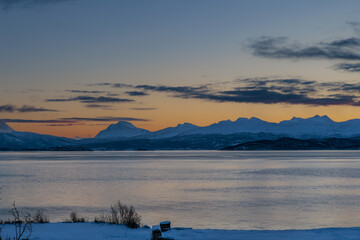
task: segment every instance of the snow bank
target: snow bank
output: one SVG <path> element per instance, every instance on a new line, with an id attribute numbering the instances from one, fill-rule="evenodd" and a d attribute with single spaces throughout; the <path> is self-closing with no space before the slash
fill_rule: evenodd
<path id="1" fill-rule="evenodd" d="M 123 225 L 116 225 L 96 223 L 49 223 L 45 224 L 33 224 L 33 232 L 30 239 L 47 240 L 92 240 L 115 239 L 128 240 L 126 239 L 139 240 L 145 240 L 150 239 L 151 233 L 151 229 L 130 229 Z M 2 230 L 2 236 L 13 236 L 14 230 L 14 225 L 6 225 Z"/>
<path id="2" fill-rule="evenodd" d="M 199 240 L 245 240 L 291 240 L 331 240 L 335 239 L 360 240 L 360 228 L 325 228 L 323 229 L 299 230 L 267 230 L 269 231 L 261 230 L 178 230 L 172 230 L 163 234 L 166 236 L 172 236 L 176 240 L 196 239 Z"/>
<path id="3" fill-rule="evenodd" d="M 213 230 L 209 229 L 201 230 L 192 229 L 172 230 L 163 233 L 164 236 L 172 237 L 176 240 L 187 240 L 191 239 L 202 240 L 263 240 L 283 240 L 287 239 L 296 240 L 312 239 L 321 240 L 339 239 L 356 240 L 360 240 L 360 228 L 326 228 L 322 229 L 298 230 Z M 130 229 L 122 225 L 117 225 L 93 223 L 49 223 L 47 224 L 33 224 L 33 233 L 31 238 L 37 238 L 40 240 L 95 240 L 115 239 L 130 240 L 151 240 L 151 229 Z M 2 231 L 2 236 L 13 236 L 14 229 L 14 225 L 4 225 Z"/>

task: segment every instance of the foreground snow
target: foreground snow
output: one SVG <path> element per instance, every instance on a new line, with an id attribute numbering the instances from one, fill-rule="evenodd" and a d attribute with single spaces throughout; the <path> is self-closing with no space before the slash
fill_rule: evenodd
<path id="1" fill-rule="evenodd" d="M 189 229 L 179 230 L 172 230 L 164 233 L 164 236 L 170 236 L 177 240 L 186 240 L 190 239 L 205 240 L 248 240 L 261 240 L 265 239 L 270 240 L 281 240 L 285 239 L 300 240 L 309 239 L 324 240 L 337 239 L 360 240 L 360 228 L 325 228 L 323 229 L 299 230 L 210 230 L 212 229 L 204 230 Z M 130 229 L 121 225 L 100 224 L 92 223 L 50 223 L 48 224 L 34 224 L 32 238 L 36 238 L 40 240 L 94 240 L 111 239 L 151 240 L 151 229 Z M 4 225 L 2 231 L 2 236 L 12 236 L 14 229 L 14 225 Z"/>

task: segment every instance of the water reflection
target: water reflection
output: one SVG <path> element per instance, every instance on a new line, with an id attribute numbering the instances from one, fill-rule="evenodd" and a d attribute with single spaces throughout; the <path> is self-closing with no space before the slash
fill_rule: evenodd
<path id="1" fill-rule="evenodd" d="M 177 226 L 191 226 L 200 228 L 253 229 L 274 229 L 360 226 L 360 151 L 248 152 L 187 151 L 170 151 L 168 152 L 114 152 L 0 153 L 0 183 L 1 187 L 0 214 L 1 218 L 7 218 L 10 205 L 15 200 L 18 206 L 31 211 L 37 208 L 43 208 L 53 221 L 63 221 L 71 210 L 75 210 L 91 219 L 98 214 L 108 212 L 108 207 L 118 199 L 135 206 L 141 214 L 145 223 L 150 224 L 169 219 Z"/>

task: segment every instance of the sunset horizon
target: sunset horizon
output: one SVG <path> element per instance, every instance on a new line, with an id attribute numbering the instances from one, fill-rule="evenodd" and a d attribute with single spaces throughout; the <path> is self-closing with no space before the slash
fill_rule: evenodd
<path id="1" fill-rule="evenodd" d="M 142 1 L 128 2 L 92 2 L 63 0 L 59 1 L 1 1 L 0 29 L 8 33 L 0 39 L 3 48 L 0 70 L 1 85 L 0 106 L 0 117 L 16 130 L 76 138 L 92 137 L 106 126 L 121 120 L 129 121 L 139 127 L 154 131 L 186 122 L 204 126 L 227 119 L 235 120 L 240 117 L 256 117 L 266 121 L 277 122 L 295 117 L 305 118 L 317 115 L 327 115 L 336 122 L 360 118 L 360 84 L 357 79 L 360 71 L 360 24 L 357 20 L 357 12 L 348 6 L 358 6 L 357 2 L 352 1 L 345 3 L 319 1 L 315 3 L 307 1 L 301 3 L 281 1 L 270 2 L 264 1 L 250 2 L 228 1 L 227 5 L 219 1 L 174 2 L 160 1 L 153 3 Z M 297 9 L 310 9 L 305 20 L 303 12 Z M 95 13 L 102 17 L 97 20 L 91 18 Z"/>
<path id="2" fill-rule="evenodd" d="M 205 127 L 221 122 L 226 121 L 230 121 L 234 122 L 239 119 L 245 118 L 246 119 L 250 119 L 254 118 L 271 123 L 279 123 L 283 121 L 288 121 L 294 118 L 308 119 L 318 117 L 326 117 L 330 118 L 333 122 L 345 122 L 351 120 L 358 119 L 356 118 L 347 119 L 336 121 L 327 115 L 321 115 L 317 114 L 315 115 L 305 117 L 293 116 L 287 119 L 283 119 L 279 121 L 267 121 L 263 119 L 255 117 L 244 117 L 240 116 L 233 119 L 223 119 L 216 122 L 211 122 L 207 124 L 201 125 L 195 124 L 191 122 L 179 122 L 173 125 L 167 126 L 157 129 L 152 130 L 146 127 L 142 127 L 141 124 L 144 120 L 136 120 L 125 118 L 118 118 L 115 120 L 109 120 L 104 117 L 98 119 L 104 119 L 106 123 L 91 124 L 81 123 L 85 119 L 71 120 L 65 120 L 61 119 L 51 120 L 34 120 L 37 121 L 49 122 L 48 124 L 49 126 L 64 127 L 76 126 L 77 127 L 82 126 L 91 127 L 93 135 L 92 133 L 82 137 L 77 135 L 75 136 L 71 135 L 67 136 L 62 133 L 56 134 L 56 132 L 51 134 L 47 132 L 39 132 L 31 131 L 32 127 L 24 129 L 29 129 L 29 131 L 25 130 L 21 130 L 21 127 L 17 128 L 11 125 L 20 125 L 18 126 L 31 125 L 31 119 L 30 122 L 25 122 L 28 120 L 12 119 L 0 119 L 0 121 L 3 121 L 10 127 L 15 131 L 22 132 L 31 132 L 40 134 L 51 135 L 59 137 L 64 137 L 77 139 L 86 138 L 92 138 L 96 136 L 100 131 L 107 129 L 111 125 L 116 124 L 120 122 L 129 122 L 137 128 L 145 129 L 151 132 L 156 132 L 168 128 L 172 128 L 184 124 L 192 124 L 199 127 Z M 12 124 L 7 123 L 6 120 L 10 121 Z M 97 128 L 99 130 L 93 130 Z M 75 122 L 79 121 L 80 123 Z"/>
<path id="3" fill-rule="evenodd" d="M 246 240 L 263 239 L 284 240 L 337 239 L 360 240 L 360 0 L 116 0 L 0 0 L 0 240 L 103 240 L 107 239 L 136 240 Z"/>

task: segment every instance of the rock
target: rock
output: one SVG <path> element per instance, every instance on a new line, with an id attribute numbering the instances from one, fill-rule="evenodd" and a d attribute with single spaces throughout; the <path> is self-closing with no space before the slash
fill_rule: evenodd
<path id="1" fill-rule="evenodd" d="M 160 222 L 160 227 L 162 232 L 163 232 L 167 231 L 171 229 L 171 222 L 169 221 L 163 221 L 165 222 Z"/>
<path id="2" fill-rule="evenodd" d="M 152 240 L 158 240 L 162 239 L 162 234 L 160 230 L 152 230 Z"/>
<path id="3" fill-rule="evenodd" d="M 159 225 L 153 225 L 152 228 L 152 240 L 160 240 L 160 239 L 162 235 L 162 233 Z"/>

